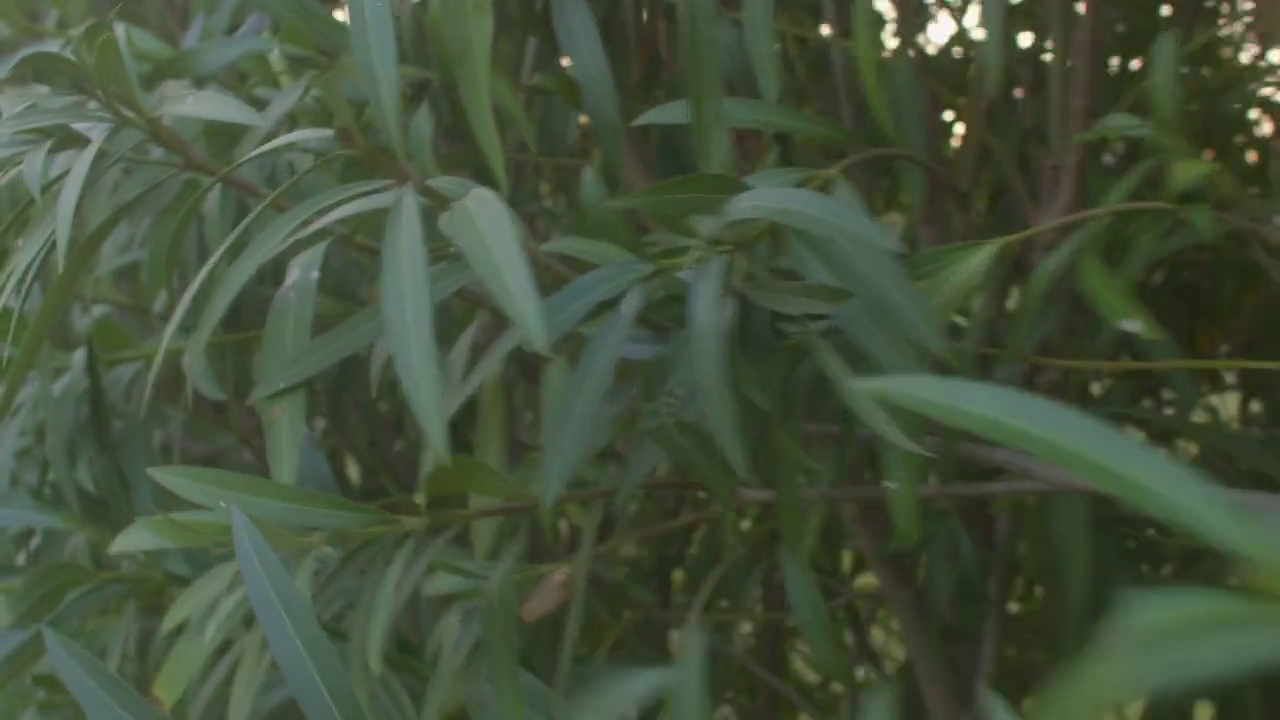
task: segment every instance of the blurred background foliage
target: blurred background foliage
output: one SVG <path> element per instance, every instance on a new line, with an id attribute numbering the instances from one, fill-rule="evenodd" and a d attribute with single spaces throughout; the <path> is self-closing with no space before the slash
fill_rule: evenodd
<path id="1" fill-rule="evenodd" d="M 0 4 L 0 414 L 0 719 L 531 719 L 1022 718 L 1264 719 L 1280 716 L 1280 456 L 1276 449 L 1280 354 L 1274 119 L 1280 20 L 1275 4 L 1202 0 L 355 0 L 7 0 Z"/>

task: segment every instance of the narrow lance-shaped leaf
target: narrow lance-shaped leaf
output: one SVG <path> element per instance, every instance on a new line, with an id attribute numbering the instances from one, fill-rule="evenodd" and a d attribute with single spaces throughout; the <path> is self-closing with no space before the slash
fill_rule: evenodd
<path id="1" fill-rule="evenodd" d="M 725 287 L 730 261 L 727 256 L 720 255 L 700 267 L 693 279 L 688 298 L 688 319 L 690 352 L 697 395 L 713 436 L 739 476 L 749 475 L 747 454 L 738 411 L 738 405 L 733 393 L 729 346 L 732 308 L 725 295 Z"/>
<path id="2" fill-rule="evenodd" d="M 427 238 L 416 193 L 406 186 L 395 202 L 389 214 L 382 252 L 382 294 L 380 299 L 383 329 L 392 362 L 411 409 L 422 428 L 431 447 L 441 461 L 447 463 L 451 455 L 447 408 L 436 336 L 426 242 Z"/>
<path id="3" fill-rule="evenodd" d="M 889 102 L 884 92 L 881 81 L 881 70 L 884 64 L 882 58 L 882 45 L 879 35 L 879 29 L 882 24 L 881 18 L 874 6 L 874 0 L 854 0 L 851 23 L 854 34 L 853 50 L 864 96 L 880 129 L 892 138 L 896 138 L 898 134 L 889 112 Z"/>
<path id="4" fill-rule="evenodd" d="M 274 659 L 292 693 L 308 720 L 366 720 L 365 716 L 335 648 L 321 627 L 308 600 L 260 532 L 242 512 L 233 508 L 232 517 L 235 554 L 248 599 Z"/>
<path id="5" fill-rule="evenodd" d="M 1280 604 L 1268 599 L 1225 590 L 1202 588 L 1172 588 L 1134 593 L 1123 596 L 1101 626 L 1098 637 L 1037 694 L 1034 720 L 1071 720 L 1104 716 L 1107 709 L 1138 698 L 1174 694 L 1199 689 L 1209 684 L 1259 676 L 1280 669 Z"/>
<path id="6" fill-rule="evenodd" d="M 216 509 L 237 506 L 259 518 L 287 526 L 333 529 L 370 527 L 387 521 L 391 516 L 380 510 L 325 493 L 279 484 L 264 478 L 213 468 L 167 466 L 148 469 L 148 474 L 158 483 L 180 497 L 204 507 Z"/>
<path id="7" fill-rule="evenodd" d="M 743 27 L 744 43 L 754 75 L 757 89 L 762 99 L 771 103 L 776 103 L 780 96 L 780 69 L 775 48 L 775 0 L 754 0 L 743 5 Z"/>
<path id="8" fill-rule="evenodd" d="M 623 720 L 637 715 L 639 711 L 661 698 L 670 687 L 674 679 L 671 667 L 640 667 L 636 668 L 619 668 L 603 671 L 588 685 L 579 690 L 568 702 L 565 717 L 569 720 Z"/>
<path id="9" fill-rule="evenodd" d="M 155 111 L 161 117 L 174 116 L 249 126 L 258 126 L 264 123 L 264 118 L 256 109 L 234 96 L 222 91 L 211 89 L 201 89 L 172 94 L 165 97 Z"/>
<path id="10" fill-rule="evenodd" d="M 64 268 L 71 240 L 77 208 L 84 190 L 84 186 L 92 165 L 106 137 L 105 133 L 96 138 L 77 157 L 65 177 L 56 203 L 55 218 L 56 259 L 59 270 Z"/>
<path id="11" fill-rule="evenodd" d="M 278 217 L 261 231 L 227 269 L 201 313 L 184 354 L 184 363 L 190 372 L 192 367 L 198 368 L 207 363 L 206 348 L 212 336 L 225 314 L 252 278 L 264 265 L 312 235 L 341 220 L 390 207 L 397 194 L 392 190 L 365 195 L 367 190 L 385 188 L 388 182 L 376 181 L 359 181 L 336 187 L 300 203 Z M 309 223 L 307 219 L 340 201 L 341 205 Z M 225 394 L 217 387 L 216 399 Z"/>
<path id="12" fill-rule="evenodd" d="M 11 354 L 6 369 L 3 395 L 0 395 L 0 416 L 8 417 L 21 389 L 27 386 L 22 380 L 35 366 L 53 325 L 71 302 L 91 264 L 116 227 L 128 213 L 134 210 L 137 202 L 166 182 L 171 182 L 177 174 L 171 173 L 120 201 L 111 214 L 96 226 L 85 239 L 73 248 L 61 273 L 45 291 L 37 311 L 28 323 L 16 354 Z"/>
<path id="13" fill-rule="evenodd" d="M 643 302 L 643 286 L 636 286 L 625 296 L 608 322 L 597 329 L 576 368 L 564 382 L 551 406 L 550 416 L 543 418 L 544 441 L 541 462 L 542 498 L 544 505 L 549 506 L 555 502 L 591 448 L 591 439 L 601 415 L 605 399 L 612 382 L 614 370 Z"/>
<path id="14" fill-rule="evenodd" d="M 43 632 L 49 660 L 57 674 L 89 720 L 164 720 L 164 715 L 114 673 L 100 660 L 69 639 L 47 627 Z"/>
<path id="15" fill-rule="evenodd" d="M 512 211 L 497 193 L 486 188 L 476 188 L 450 207 L 439 219 L 439 227 L 463 253 L 476 275 L 535 349 L 543 353 L 550 353 L 550 336 L 545 308 L 538 290 L 529 259 L 522 246 L 522 230 L 515 221 Z"/>
<path id="16" fill-rule="evenodd" d="M 780 555 L 785 589 L 792 616 L 801 635 L 809 646 L 819 671 L 834 679 L 843 679 L 847 674 L 848 662 L 845 647 L 823 600 L 817 580 L 813 573 L 791 549 L 783 549 Z"/>
<path id="17" fill-rule="evenodd" d="M 259 356 L 259 376 L 266 376 L 278 371 L 294 356 L 299 353 L 309 344 L 319 275 L 327 244 L 322 244 L 303 253 L 290 262 L 285 279 L 269 309 Z M 303 439 L 306 429 L 307 394 L 304 388 L 263 400 L 257 408 L 266 438 L 268 461 L 273 480 L 291 485 L 297 481 Z"/>
<path id="18" fill-rule="evenodd" d="M 189 283 L 172 310 L 161 336 L 158 350 L 149 370 L 144 391 L 144 405 L 148 402 L 166 352 L 196 298 L 221 261 L 264 213 L 286 192 L 307 176 L 303 173 L 299 173 L 282 184 L 251 211 L 211 255 Z M 381 182 L 344 185 L 307 200 L 272 221 L 257 238 L 258 243 L 275 244 L 313 213 L 318 212 L 332 204 L 383 186 Z M 188 345 L 187 355 L 203 352 L 203 347 L 222 315 L 223 308 L 234 300 L 238 286 L 224 278 L 222 287 L 228 287 L 223 293 L 230 296 L 224 300 L 215 295 L 203 310 L 192 343 Z M 312 168 L 322 166 L 318 162 Z"/>
<path id="19" fill-rule="evenodd" d="M 372 100 L 374 111 L 395 152 L 402 156 L 405 150 L 402 120 L 400 79 L 395 28 L 392 13 L 392 3 L 387 0 L 349 0 L 347 5 L 350 21 L 352 53 L 361 84 Z"/>
<path id="20" fill-rule="evenodd" d="M 708 687 L 709 681 L 707 669 L 708 639 L 706 626 L 696 620 L 690 620 L 682 630 L 679 641 L 679 650 L 673 671 L 670 710 L 672 720 L 710 720 L 712 716 L 712 706 Z"/>
<path id="21" fill-rule="evenodd" d="M 551 19 L 557 42 L 561 50 L 571 61 L 571 72 L 581 88 L 584 109 L 591 120 L 596 146 L 600 148 L 609 174 L 616 178 L 622 163 L 623 127 L 618 94 L 611 66 L 602 41 L 598 24 L 587 0 L 551 0 Z"/>
<path id="22" fill-rule="evenodd" d="M 887 226 L 856 205 L 810 190 L 798 188 L 754 188 L 735 197 L 722 209 L 723 218 L 728 222 L 748 220 L 764 220 L 822 236 L 844 243 L 873 247 L 896 252 L 904 247 Z"/>
<path id="23" fill-rule="evenodd" d="M 284 391 L 315 376 L 340 361 L 373 345 L 381 333 L 381 309 L 377 306 L 369 306 L 352 315 L 339 324 L 314 338 L 297 354 L 263 368 L 261 377 L 249 398 L 249 402 L 256 402 L 275 393 Z"/>
<path id="24" fill-rule="evenodd" d="M 499 189 L 505 192 L 508 184 L 506 166 L 503 156 L 501 139 L 492 102 L 493 42 L 495 23 L 493 0 L 435 0 L 431 5 L 427 19 L 428 32 L 459 95 L 468 123 Z"/>
<path id="25" fill-rule="evenodd" d="M 707 172 L 728 171 L 731 158 L 729 127 L 723 103 L 724 85 L 721 75 L 718 30 L 718 3 L 711 0 L 677 0 L 677 10 L 681 68 L 689 100 L 693 145 L 699 168 Z"/>
<path id="26" fill-rule="evenodd" d="M 997 443 L 1022 450 L 1057 465 L 1142 513 L 1187 530 L 1215 547 L 1234 554 L 1273 572 L 1280 572 L 1280 558 L 1273 552 L 1280 535 L 1253 516 L 1239 513 L 1223 492 L 1199 471 L 1129 437 L 1111 424 L 1070 407 L 1014 388 L 964 379 L 922 375 L 895 375 L 860 381 L 862 391 L 953 427 Z"/>

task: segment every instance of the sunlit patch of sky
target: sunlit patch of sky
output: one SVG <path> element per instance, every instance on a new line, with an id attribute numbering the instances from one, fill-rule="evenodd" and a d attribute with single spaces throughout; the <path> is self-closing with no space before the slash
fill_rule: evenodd
<path id="1" fill-rule="evenodd" d="M 961 31 L 973 42 L 985 42 L 988 33 L 981 23 L 982 0 L 974 0 L 966 5 L 962 17 L 958 18 L 952 10 L 939 0 L 924 0 L 934 16 L 917 39 L 918 47 L 927 54 L 935 55 L 947 46 Z M 1270 67 L 1280 68 L 1280 47 L 1264 48 L 1248 39 L 1247 19 L 1256 6 L 1254 0 L 1239 0 L 1239 13 L 1233 18 L 1224 18 L 1219 22 L 1221 34 L 1239 41 L 1236 50 L 1224 48 L 1224 60 L 1234 55 L 1241 64 L 1264 63 Z M 893 0 L 873 0 L 873 6 L 886 22 L 881 38 L 886 56 L 897 50 L 903 41 L 898 32 L 897 12 Z M 1254 123 L 1253 134 L 1260 138 L 1272 137 L 1276 129 L 1272 116 L 1259 107 L 1250 107 L 1246 115 Z M 1113 75 L 1126 71 L 1137 72 L 1144 67 L 1143 57 L 1124 58 L 1113 56 L 1107 59 L 1107 72 Z M 952 146 L 963 145 L 966 129 L 965 123 L 957 119 L 955 110 L 949 109 L 943 112 L 943 120 L 952 124 Z M 1261 98 L 1280 102 L 1280 69 L 1267 79 L 1272 83 L 1258 92 Z M 1033 31 L 1025 30 L 1018 33 L 1013 40 L 1019 49 L 1028 50 L 1036 46 L 1038 39 Z M 1054 49 L 1051 39 L 1041 43 L 1041 59 L 1046 62 L 1053 61 Z M 1163 18 L 1171 18 L 1175 10 L 1173 3 L 1165 2 L 1158 6 L 1158 15 Z M 831 37 L 836 33 L 830 23 L 821 23 L 816 30 L 821 37 Z M 347 7 L 343 6 L 333 10 L 333 16 L 344 23 L 348 21 Z M 1072 7 L 1077 14 L 1085 14 L 1089 0 L 1077 0 Z M 1010 94 L 1021 101 L 1027 94 L 1022 87 L 1013 87 Z M 964 48 L 956 44 L 950 51 L 956 57 L 963 56 Z M 560 66 L 568 68 L 572 64 L 568 56 L 559 58 Z M 1019 5 L 1029 0 L 1010 0 L 1011 5 Z M 1236 138 L 1238 144 L 1243 144 L 1247 138 Z M 1123 24 L 1116 29 L 1124 31 Z"/>

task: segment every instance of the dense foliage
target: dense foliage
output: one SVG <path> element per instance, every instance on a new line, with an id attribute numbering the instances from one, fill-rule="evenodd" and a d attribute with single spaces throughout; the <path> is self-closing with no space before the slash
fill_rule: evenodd
<path id="1" fill-rule="evenodd" d="M 968 0 L 354 0 L 344 8 L 303 0 L 5 0 L 0 3 L 0 321 L 4 358 L 0 405 L 0 720 L 275 719 L 932 718 L 1280 718 L 1280 457 L 1272 415 L 1280 406 L 1275 183 L 1272 179 L 1270 14 L 1251 24 L 1251 3 Z"/>

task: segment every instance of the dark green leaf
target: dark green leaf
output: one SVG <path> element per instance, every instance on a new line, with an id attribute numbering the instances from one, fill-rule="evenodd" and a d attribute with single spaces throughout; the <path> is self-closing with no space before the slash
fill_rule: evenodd
<path id="1" fill-rule="evenodd" d="M 1208 683 L 1232 680 L 1275 670 L 1280 666 L 1280 605 L 1276 601 L 1223 590 L 1194 588 L 1172 588 L 1126 594 L 1106 618 L 1094 642 L 1037 695 L 1034 717 L 1041 720 L 1070 720 L 1096 717 L 1120 703 L 1149 696 L 1201 689 Z"/>
<path id="2" fill-rule="evenodd" d="M 445 392 L 435 328 L 434 311 L 426 244 L 427 238 L 416 193 L 410 188 L 405 188 L 398 197 L 389 215 L 383 244 L 381 269 L 382 285 L 382 324 L 392 362 L 411 409 L 435 452 L 446 464 L 451 454 L 448 410 L 444 402 Z"/>
<path id="3" fill-rule="evenodd" d="M 731 161 L 731 139 L 729 133 L 730 126 L 724 100 L 724 85 L 721 73 L 718 36 L 719 4 L 711 0 L 678 0 L 676 4 L 681 71 L 688 100 L 688 113 L 694 151 L 699 169 L 705 172 L 727 172 Z"/>
<path id="4" fill-rule="evenodd" d="M 716 211 L 729 199 L 749 189 L 743 181 L 735 177 L 718 173 L 698 173 L 663 180 L 631 194 L 607 201 L 606 205 L 618 209 L 634 209 L 683 215 Z"/>
<path id="5" fill-rule="evenodd" d="M 297 701 L 309 720 L 362 720 L 366 717 L 350 685 L 336 650 L 318 622 L 310 603 L 268 545 L 261 533 L 242 512 L 232 509 L 233 536 L 236 557 L 249 601 L 277 665 Z"/>
<path id="6" fill-rule="evenodd" d="M 46 628 L 42 631 L 50 663 L 89 720 L 163 720 L 164 715 L 133 690 L 98 659 L 71 640 L 51 629 Z"/>
<path id="7" fill-rule="evenodd" d="M 557 42 L 561 50 L 572 62 L 571 72 L 581 88 L 584 110 L 591 120 L 596 137 L 596 144 L 601 150 L 611 174 L 615 176 L 620 172 L 624 129 L 621 118 L 620 103 L 612 69 L 602 41 L 598 24 L 587 0 L 551 0 L 551 18 Z"/>
<path id="8" fill-rule="evenodd" d="M 195 504 L 214 509 L 236 507 L 258 518 L 285 526 L 332 529 L 369 527 L 388 522 L 390 516 L 376 509 L 327 494 L 284 485 L 267 479 L 239 473 L 209 468 L 178 466 L 150 468 L 147 473 L 158 483 L 177 495 Z"/>
<path id="9" fill-rule="evenodd" d="M 499 189 L 505 192 L 508 184 L 506 166 L 499 132 L 492 103 L 492 62 L 495 21 L 493 0 L 437 0 L 431 4 L 427 19 L 428 33 L 459 96 L 470 127 Z"/>
<path id="10" fill-rule="evenodd" d="M 374 112 L 389 140 L 392 148 L 401 156 L 404 152 L 403 114 L 401 108 L 401 84 L 398 64 L 396 36 L 391 3 L 386 0 L 349 0 L 347 7 L 350 20 L 351 50 L 363 89 L 371 98 Z"/>
<path id="11" fill-rule="evenodd" d="M 550 353 L 550 338 L 546 314 L 528 257 L 523 248 L 523 230 L 517 223 L 511 210 L 498 194 L 485 188 L 477 188 L 455 203 L 439 218 L 439 227 L 462 252 L 476 275 L 535 349 L 543 353 Z"/>
<path id="12" fill-rule="evenodd" d="M 617 362 L 637 316 L 643 304 L 643 289 L 636 286 L 625 297 L 608 323 L 597 329 L 571 376 L 566 380 L 550 410 L 550 416 L 543 419 L 544 440 L 541 466 L 542 500 L 548 507 L 556 501 L 592 448 L 591 437 L 598 426 Z"/>
<path id="13" fill-rule="evenodd" d="M 690 351 L 694 381 L 699 402 L 714 438 L 738 475 L 744 478 L 750 474 L 738 406 L 732 387 L 732 369 L 730 365 L 730 339 L 734 308 L 724 293 L 730 261 L 728 257 L 721 255 L 702 265 L 693 277 L 690 289 L 687 309 Z"/>
<path id="14" fill-rule="evenodd" d="M 862 391 L 964 431 L 1027 452 L 1059 466 L 1138 511 L 1187 530 L 1215 547 L 1235 554 L 1273 572 L 1280 570 L 1280 561 L 1270 549 L 1280 538 L 1252 516 L 1241 515 L 1211 480 L 1198 471 L 1124 434 L 1121 430 L 1083 412 L 1024 391 L 983 382 L 937 376 L 897 375 L 860 381 Z"/>

